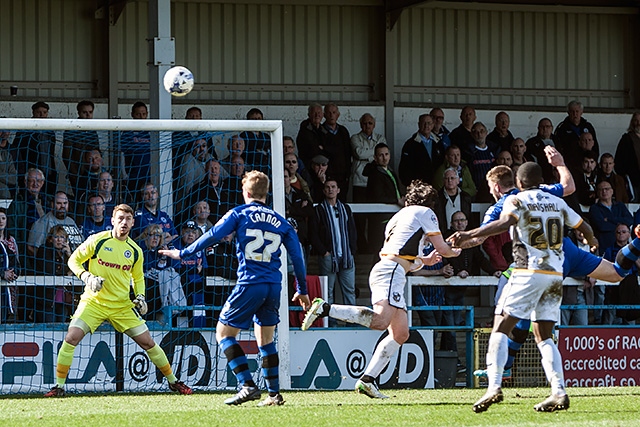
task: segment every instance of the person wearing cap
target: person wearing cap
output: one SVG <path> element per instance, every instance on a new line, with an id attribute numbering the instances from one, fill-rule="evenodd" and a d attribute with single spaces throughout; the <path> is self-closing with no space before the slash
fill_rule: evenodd
<path id="1" fill-rule="evenodd" d="M 11 153 L 16 163 L 16 168 L 19 175 L 23 175 L 30 169 L 39 169 L 45 174 L 45 183 L 43 187 L 43 191 L 47 196 L 52 197 L 56 189 L 58 178 L 55 162 L 55 153 L 56 141 L 55 132 L 51 130 L 40 130 L 38 131 L 18 131 L 13 142 Z M 44 102 L 40 101 L 32 105 L 32 118 L 48 118 L 49 105 Z"/>
<path id="2" fill-rule="evenodd" d="M 327 172 L 329 160 L 326 156 L 320 154 L 313 157 L 311 161 L 311 178 L 309 184 L 311 195 L 314 202 L 321 202 L 324 198 L 324 185 L 327 178 Z"/>
<path id="3" fill-rule="evenodd" d="M 180 260 L 180 267 L 176 270 L 180 275 L 188 305 L 192 306 L 205 304 L 205 273 L 208 266 L 206 257 L 205 250 L 195 252 L 192 256 Z M 175 242 L 175 248 L 179 250 L 186 248 L 198 239 L 203 233 L 193 220 L 189 220 L 182 226 L 181 233 L 181 239 Z M 206 312 L 203 310 L 193 310 L 190 323 L 190 327 L 206 327 Z"/>

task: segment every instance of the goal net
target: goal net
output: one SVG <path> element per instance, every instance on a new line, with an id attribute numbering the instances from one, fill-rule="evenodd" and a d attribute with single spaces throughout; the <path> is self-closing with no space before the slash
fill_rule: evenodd
<path id="1" fill-rule="evenodd" d="M 284 216 L 282 125 L 281 121 L 179 120 L 100 120 L 0 119 L 2 142 L 0 146 L 0 235 L 1 290 L 2 376 L 1 393 L 41 393 L 55 385 L 56 356 L 84 288 L 83 283 L 72 275 L 67 265 L 68 255 L 92 234 L 111 229 L 110 216 L 116 204 L 127 203 L 135 210 L 135 224 L 130 235 L 142 249 L 149 312 L 144 317 L 155 341 L 163 347 L 178 379 L 199 390 L 235 388 L 235 379 L 215 341 L 215 324 L 221 307 L 235 284 L 237 266 L 234 235 L 190 259 L 177 262 L 158 255 L 158 248 L 185 248 L 232 208 L 243 203 L 241 181 L 244 171 L 259 170 L 268 174 L 272 184 L 267 203 Z M 167 390 L 167 382 L 142 350 L 130 338 L 116 332 L 110 324 L 103 324 L 78 345 L 66 385 L 67 392 L 144 391 Z M 282 387 L 289 388 L 288 313 L 286 254 L 284 254 L 279 343 Z M 260 380 L 259 357 L 252 332 L 243 332 L 238 339 L 246 352 L 256 380 Z"/>

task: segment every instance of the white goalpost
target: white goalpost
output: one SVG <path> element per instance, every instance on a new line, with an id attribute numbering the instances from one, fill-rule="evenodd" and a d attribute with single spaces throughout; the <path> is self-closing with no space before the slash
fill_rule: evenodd
<path id="1" fill-rule="evenodd" d="M 56 152 L 58 157 L 62 150 L 62 135 L 64 131 L 95 131 L 100 134 L 101 144 L 106 140 L 111 145 L 111 137 L 104 137 L 114 132 L 137 131 L 149 131 L 151 138 L 151 180 L 157 185 L 160 196 L 159 209 L 171 214 L 184 207 L 174 202 L 174 191 L 173 184 L 176 178 L 173 174 L 172 132 L 201 132 L 229 134 L 254 131 L 268 134 L 271 140 L 270 149 L 270 173 L 273 207 L 275 211 L 285 216 L 283 143 L 282 145 L 283 131 L 282 121 L 278 120 L 143 120 L 120 119 L 108 120 L 97 119 L 93 120 L 65 119 L 0 119 L 0 129 L 12 132 L 12 143 L 17 131 L 53 131 L 56 136 Z M 277 341 L 280 358 L 280 383 L 282 389 L 291 389 L 289 319 L 289 305 L 287 275 L 287 252 L 282 246 L 282 288 L 280 304 L 280 323 L 278 328 Z M 30 331 L 31 335 L 37 334 L 38 324 Z M 19 187 L 23 182 L 23 176 L 17 176 Z M 28 392 L 38 391 L 39 387 L 33 386 Z M 15 340 L 16 331 L 10 331 L 11 337 Z M 63 165 L 59 157 L 55 163 Z M 1 388 L 0 394 L 9 389 Z M 209 343 L 210 347 L 218 346 L 214 343 Z M 43 330 L 47 329 L 47 325 L 43 325 Z M 110 151 L 115 149 L 109 145 Z"/>

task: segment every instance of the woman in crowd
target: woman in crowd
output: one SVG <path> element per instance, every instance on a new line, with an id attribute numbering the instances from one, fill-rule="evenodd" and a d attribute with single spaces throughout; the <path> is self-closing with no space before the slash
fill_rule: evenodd
<path id="1" fill-rule="evenodd" d="M 36 267 L 36 274 L 40 275 L 55 276 L 74 276 L 67 264 L 69 258 L 71 254 L 68 234 L 62 225 L 56 225 L 49 230 L 44 246 L 38 247 Z M 36 302 L 36 307 L 43 311 L 41 312 L 36 312 L 36 318 L 43 316 L 44 322 L 68 322 L 73 311 L 74 297 L 72 286 L 57 286 L 55 287 L 44 287 L 44 293 L 39 293 L 42 297 L 41 303 Z"/>

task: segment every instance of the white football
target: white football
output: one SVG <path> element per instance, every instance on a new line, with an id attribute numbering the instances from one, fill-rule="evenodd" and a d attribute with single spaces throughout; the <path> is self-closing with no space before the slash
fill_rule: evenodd
<path id="1" fill-rule="evenodd" d="M 163 81 L 165 89 L 173 96 L 178 96 L 178 97 L 187 95 L 194 87 L 194 80 L 192 72 L 184 66 L 176 66 L 171 68 L 165 73 Z"/>

